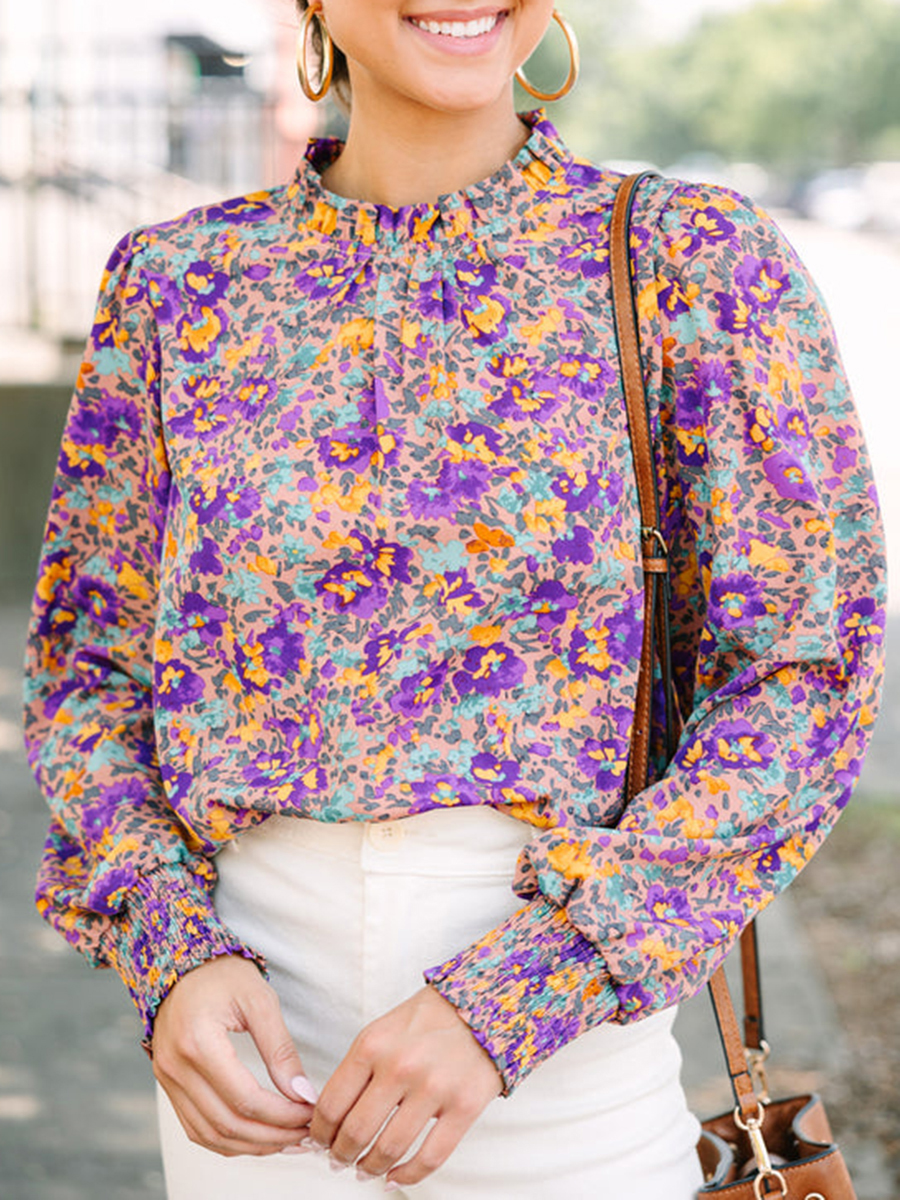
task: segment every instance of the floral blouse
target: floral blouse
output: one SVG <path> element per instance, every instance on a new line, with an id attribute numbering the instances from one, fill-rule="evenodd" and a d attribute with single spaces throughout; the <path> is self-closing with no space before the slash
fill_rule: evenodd
<path id="1" fill-rule="evenodd" d="M 394 209 L 335 197 L 319 178 L 341 146 L 317 140 L 290 185 L 217 204 L 126 236 L 111 256 L 63 440 L 34 603 L 26 677 L 26 732 L 31 762 L 53 813 L 37 890 L 40 912 L 94 963 L 120 972 L 151 1033 L 155 1009 L 181 974 L 217 954 L 256 955 L 220 922 L 213 907 L 216 850 L 274 812 L 325 821 L 381 821 L 451 805 L 491 805 L 534 827 L 514 880 L 520 911 L 425 976 L 456 1007 L 512 1089 L 537 1064 L 592 1025 L 636 1020 L 698 990 L 745 926 L 807 863 L 850 798 L 873 724 L 882 670 L 885 586 L 882 536 L 869 460 L 826 314 L 797 256 L 761 211 L 730 191 L 656 179 L 641 186 L 633 238 L 633 260 L 672 584 L 676 686 L 685 728 L 673 763 L 626 806 L 623 795 L 643 620 L 639 517 L 609 297 L 608 226 L 618 175 L 575 159 L 540 112 L 523 150 L 488 180 L 430 203 Z"/>

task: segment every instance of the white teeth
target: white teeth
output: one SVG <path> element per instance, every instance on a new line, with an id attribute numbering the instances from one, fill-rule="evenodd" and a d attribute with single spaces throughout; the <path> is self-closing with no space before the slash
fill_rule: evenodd
<path id="1" fill-rule="evenodd" d="M 491 16 L 466 22 L 459 21 L 445 22 L 426 20 L 411 19 L 413 24 L 429 33 L 460 38 L 474 38 L 491 32 L 498 22 L 500 16 L 496 14 Z"/>

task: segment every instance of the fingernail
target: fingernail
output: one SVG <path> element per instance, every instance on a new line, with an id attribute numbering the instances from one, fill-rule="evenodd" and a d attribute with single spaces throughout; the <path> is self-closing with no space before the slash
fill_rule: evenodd
<path id="1" fill-rule="evenodd" d="M 303 1144 L 287 1147 L 280 1153 L 287 1155 L 304 1155 L 312 1152 L 312 1148 Z"/>
<path id="2" fill-rule="evenodd" d="M 327 1147 L 319 1143 L 310 1137 L 306 1137 L 299 1145 L 306 1150 L 321 1154 L 327 1152 Z"/>
<path id="3" fill-rule="evenodd" d="M 358 1181 L 363 1183 L 374 1182 L 379 1177 L 368 1172 L 362 1168 L 357 1168 L 356 1175 Z"/>
<path id="4" fill-rule="evenodd" d="M 336 1173 L 340 1173 L 348 1170 L 351 1164 L 341 1162 L 333 1158 L 329 1159 L 329 1166 L 332 1172 Z"/>
<path id="5" fill-rule="evenodd" d="M 385 1185 L 385 1192 L 391 1192 L 399 1190 L 401 1185 L 395 1181 L 388 1181 Z"/>
<path id="6" fill-rule="evenodd" d="M 316 1104 L 319 1098 L 317 1091 L 309 1079 L 302 1075 L 298 1075 L 291 1080 L 291 1088 L 299 1098 L 311 1104 Z"/>

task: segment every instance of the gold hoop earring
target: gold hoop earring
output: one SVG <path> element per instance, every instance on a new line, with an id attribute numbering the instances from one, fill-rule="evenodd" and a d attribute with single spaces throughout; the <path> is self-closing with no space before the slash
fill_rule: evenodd
<path id="1" fill-rule="evenodd" d="M 540 91 L 531 84 L 522 67 L 517 70 L 515 77 L 520 84 L 531 96 L 543 102 L 550 102 L 560 99 L 568 94 L 574 87 L 578 79 L 580 70 L 580 53 L 577 38 L 573 28 L 559 12 L 554 10 L 552 15 L 553 19 L 561 29 L 566 39 L 570 55 L 570 67 L 568 75 L 564 83 L 560 89 L 551 93 L 545 93 Z"/>
<path id="2" fill-rule="evenodd" d="M 332 40 L 319 7 L 309 6 L 304 12 L 299 30 L 297 44 L 297 67 L 299 80 L 304 93 L 311 102 L 321 101 L 328 93 L 332 81 L 334 65 L 334 50 Z M 312 86 L 312 77 L 307 65 L 312 20 L 316 20 L 322 49 L 321 74 L 318 90 Z"/>

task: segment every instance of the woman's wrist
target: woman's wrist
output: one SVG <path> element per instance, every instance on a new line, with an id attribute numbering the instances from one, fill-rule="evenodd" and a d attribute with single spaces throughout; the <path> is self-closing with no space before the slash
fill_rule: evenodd
<path id="1" fill-rule="evenodd" d="M 449 961 L 425 972 L 425 980 L 457 1011 L 502 1078 L 506 1096 L 537 1066 L 586 1030 L 610 1018 L 619 1007 L 603 956 L 570 922 L 564 910 L 540 897 Z"/>
<path id="2" fill-rule="evenodd" d="M 115 919 L 107 936 L 106 952 L 110 963 L 123 980 L 139 1012 L 143 1026 L 143 1047 L 150 1051 L 156 1013 L 165 998 L 180 978 L 209 960 L 224 956 L 234 956 L 252 960 L 265 976 L 265 959 L 233 934 L 217 916 L 208 887 L 184 865 L 167 864 L 141 878 L 129 894 L 124 911 Z"/>

